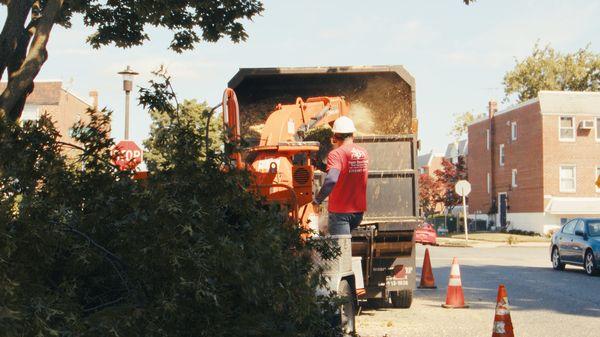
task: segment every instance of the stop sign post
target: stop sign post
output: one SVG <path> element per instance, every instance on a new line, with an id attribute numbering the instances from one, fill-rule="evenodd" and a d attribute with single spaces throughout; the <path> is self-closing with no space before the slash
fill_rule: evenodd
<path id="1" fill-rule="evenodd" d="M 468 227 L 467 218 L 466 201 L 466 197 L 471 191 L 471 185 L 468 181 L 464 180 L 461 180 L 457 182 L 455 186 L 455 190 L 458 195 L 462 197 L 463 205 L 464 226 L 465 232 L 465 238 L 468 243 Z"/>
<path id="2" fill-rule="evenodd" d="M 143 150 L 134 142 L 130 140 L 123 140 L 116 144 L 112 151 L 113 163 L 114 164 L 119 167 L 120 170 L 134 169 L 142 162 L 143 158 Z"/>

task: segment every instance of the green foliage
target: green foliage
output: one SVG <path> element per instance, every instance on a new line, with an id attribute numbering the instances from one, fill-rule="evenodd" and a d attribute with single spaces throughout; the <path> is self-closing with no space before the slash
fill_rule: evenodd
<path id="1" fill-rule="evenodd" d="M 503 82 L 507 98 L 512 95 L 516 95 L 519 103 L 538 96 L 538 92 L 542 90 L 573 91 L 600 91 L 600 55 L 589 50 L 589 46 L 578 50 L 574 53 L 562 53 L 554 49 L 549 45 L 543 48 L 536 44 L 531 55 L 521 61 L 517 60 L 514 69 L 507 72 Z"/>
<path id="2" fill-rule="evenodd" d="M 333 133 L 329 127 L 317 127 L 319 128 L 312 129 L 307 132 L 304 139 L 306 141 L 316 141 L 320 143 L 319 151 L 317 152 L 316 159 L 316 167 L 323 171 L 326 171 L 327 161 L 327 157 L 329 153 L 333 148 L 333 143 L 332 145 L 331 140 Z"/>
<path id="3" fill-rule="evenodd" d="M 156 107 L 164 110 L 150 110 L 150 115 L 152 119 L 149 138 L 143 142 L 147 150 L 144 154 L 144 157 L 149 169 L 153 171 L 160 167 L 165 168 L 170 165 L 173 166 L 172 162 L 167 160 L 164 155 L 171 153 L 169 146 L 177 145 L 177 141 L 171 137 L 177 136 L 172 131 L 174 124 L 185 124 L 197 139 L 206 138 L 206 123 L 209 121 L 208 145 L 210 150 L 217 151 L 223 144 L 221 137 L 222 131 L 222 124 L 221 120 L 211 115 L 211 110 L 206 103 L 199 103 L 195 100 L 184 100 L 180 106 L 168 106 Z M 155 90 L 146 89 L 142 89 L 142 94 L 155 94 Z M 170 85 L 170 78 L 163 74 L 166 81 Z M 160 83 L 152 82 L 153 86 L 161 85 Z M 206 157 L 206 149 L 201 155 Z M 176 113 L 170 113 L 176 110 L 179 111 Z M 207 144 L 205 139 L 204 150 Z M 163 87 L 161 90 L 168 89 Z"/>
<path id="4" fill-rule="evenodd" d="M 502 227 L 501 232 L 506 233 L 518 235 L 531 236 L 540 236 L 540 234 L 536 232 L 532 231 L 530 231 L 514 229 L 507 230 L 506 228 L 503 228 Z"/>
<path id="5" fill-rule="evenodd" d="M 8 83 L 0 96 L 0 119 L 8 118 L 14 122 L 20 118 L 27 96 L 33 91 L 35 78 L 48 58 L 47 46 L 52 30 L 56 24 L 70 29 L 73 20 L 82 18 L 85 26 L 92 28 L 95 32 L 86 39 L 95 48 L 111 44 L 124 48 L 140 45 L 149 40 L 148 30 L 159 28 L 169 30 L 173 35 L 169 48 L 177 52 L 193 49 L 200 42 L 215 42 L 225 37 L 229 38 L 234 42 L 244 41 L 247 37 L 243 22 L 251 19 L 263 11 L 262 1 L 256 0 L 180 0 L 176 1 L 158 0 L 29 0 L 0 1 L 6 8 L 4 27 L 0 33 L 0 78 L 7 72 Z"/>
<path id="6" fill-rule="evenodd" d="M 65 147 L 51 122 L 44 117 L 36 124 L 17 125 L 0 120 L 0 315 L 0 336 L 330 336 L 337 334 L 329 319 L 338 301 L 328 296 L 317 296 L 314 290 L 325 281 L 312 262 L 312 255 L 318 253 L 330 258 L 337 253 L 328 244 L 302 240 L 303 231 L 294 223 L 289 222 L 284 211 L 264 206 L 244 189 L 249 183 L 246 173 L 223 169 L 228 160 L 211 150 L 205 151 L 205 138 L 197 136 L 202 127 L 176 118 L 177 104 L 172 102 L 173 94 L 158 83 L 144 92 L 142 101 L 150 110 L 167 112 L 172 122 L 161 146 L 155 148 L 167 164 L 156 165 L 145 182 L 132 180 L 130 172 L 119 172 L 110 162 L 112 140 L 107 136 L 110 114 L 91 112 L 91 124 L 75 126 L 76 148 L 80 149 L 75 160 L 67 160 L 62 151 Z"/>
<path id="7" fill-rule="evenodd" d="M 468 111 L 467 112 L 454 114 L 455 120 L 451 130 L 450 135 L 454 137 L 457 141 L 462 139 L 467 136 L 469 124 L 485 116 L 482 114 L 478 115 L 474 115 L 472 112 Z"/>
<path id="8" fill-rule="evenodd" d="M 75 14 L 81 14 L 86 25 L 95 28 L 95 33 L 88 37 L 88 41 L 94 48 L 113 43 L 119 47 L 129 47 L 141 44 L 150 38 L 146 32 L 149 27 L 165 28 L 174 32 L 170 48 L 178 52 L 191 49 L 200 41 L 215 42 L 224 37 L 228 37 L 235 42 L 243 41 L 248 37 L 241 21 L 259 15 L 263 10 L 262 2 L 257 0 L 236 0 L 232 1 L 214 0 L 186 0 L 180 1 L 146 0 L 106 1 L 91 0 L 66 0 L 63 5 L 58 23 L 69 28 Z"/>

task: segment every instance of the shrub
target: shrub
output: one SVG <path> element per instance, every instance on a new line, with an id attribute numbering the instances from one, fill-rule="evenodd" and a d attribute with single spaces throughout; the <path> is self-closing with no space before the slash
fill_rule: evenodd
<path id="1" fill-rule="evenodd" d="M 522 230 L 512 229 L 507 231 L 510 234 L 520 235 L 531 236 L 540 236 L 540 234 L 533 231 L 528 231 Z"/>
<path id="2" fill-rule="evenodd" d="M 328 245 L 317 246 L 301 239 L 302 231 L 297 224 L 288 222 L 280 209 L 265 206 L 244 190 L 249 181 L 245 173 L 222 169 L 228 165 L 228 158 L 204 150 L 204 138 L 197 137 L 199 125 L 174 121 L 162 147 L 162 158 L 170 164 L 157 166 L 143 183 L 133 180 L 131 171 L 119 172 L 111 163 L 110 147 L 114 144 L 108 136 L 110 113 L 90 111 L 91 123 L 74 127 L 77 145 L 62 144 L 50 120 L 44 117 L 36 124 L 21 126 L 0 121 L 0 314 L 1 336 L 294 336 L 337 335 L 329 319 L 338 300 L 330 296 L 317 296 L 314 291 L 325 281 L 309 257 L 315 250 L 330 258 L 336 254 Z M 170 113 L 178 112 L 162 93 L 164 83 L 153 83 L 153 88 L 145 92 L 146 105 L 154 109 L 160 105 Z M 66 146 L 79 149 L 78 155 L 71 160 L 61 152 Z"/>

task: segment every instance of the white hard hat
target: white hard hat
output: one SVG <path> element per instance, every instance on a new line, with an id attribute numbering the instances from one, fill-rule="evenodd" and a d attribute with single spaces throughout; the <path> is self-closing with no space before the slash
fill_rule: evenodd
<path id="1" fill-rule="evenodd" d="M 353 133 L 357 131 L 353 122 L 353 120 L 346 116 L 342 116 L 335 120 L 332 130 L 334 132 L 332 133 L 343 134 Z"/>

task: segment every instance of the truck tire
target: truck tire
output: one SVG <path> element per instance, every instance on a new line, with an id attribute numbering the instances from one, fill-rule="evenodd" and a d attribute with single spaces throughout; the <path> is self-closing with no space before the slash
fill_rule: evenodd
<path id="1" fill-rule="evenodd" d="M 402 291 L 393 292 L 391 295 L 391 299 L 393 307 L 398 308 L 410 308 L 410 307 L 412 303 L 412 297 L 413 293 L 412 290 L 400 290 Z"/>
<path id="2" fill-rule="evenodd" d="M 347 280 L 343 279 L 340 283 L 338 291 L 338 296 L 348 299 L 348 302 L 341 305 L 340 310 L 340 326 L 342 329 L 344 336 L 353 336 L 355 332 L 355 317 L 356 311 L 354 297 L 354 293 L 351 286 Z"/>

